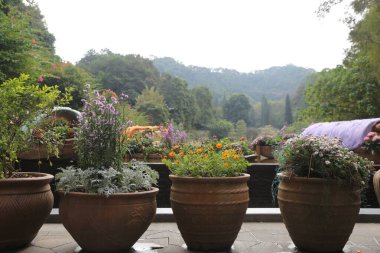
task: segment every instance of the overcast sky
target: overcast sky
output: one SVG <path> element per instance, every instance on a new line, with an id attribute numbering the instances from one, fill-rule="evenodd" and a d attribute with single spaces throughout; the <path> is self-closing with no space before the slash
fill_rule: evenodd
<path id="1" fill-rule="evenodd" d="M 342 63 L 344 52 L 350 45 L 347 39 L 349 30 L 341 21 L 344 15 L 344 8 L 337 8 L 323 19 L 319 19 L 315 13 L 321 0 L 106 0 L 37 0 L 50 32 L 56 36 L 56 53 L 65 60 L 74 63 L 80 60 L 89 49 L 99 50 L 105 47 L 116 53 L 127 54 L 139 54 L 146 57 L 171 57 L 184 64 L 216 68 L 220 67 L 234 69 L 243 72 L 265 69 L 272 66 L 282 66 L 288 64 L 317 69 L 330 68 Z"/>

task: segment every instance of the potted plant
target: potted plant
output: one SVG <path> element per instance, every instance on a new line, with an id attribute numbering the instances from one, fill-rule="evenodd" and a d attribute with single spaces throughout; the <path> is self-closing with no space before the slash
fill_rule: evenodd
<path id="1" fill-rule="evenodd" d="M 280 180 L 277 197 L 282 217 L 290 236 L 297 247 L 301 250 L 316 252 L 337 252 L 342 250 L 353 230 L 359 211 L 361 202 L 359 193 L 367 186 L 370 174 L 373 169 L 373 163 L 357 155 L 353 152 L 342 146 L 339 139 L 331 139 L 327 137 L 307 136 L 298 136 L 287 141 L 281 148 L 276 155 L 279 165 L 279 172 L 278 176 Z"/>
<path id="2" fill-rule="evenodd" d="M 99 252 L 110 252 L 130 249 L 148 227 L 153 219 L 156 211 L 156 196 L 158 189 L 151 186 L 157 182 L 158 174 L 141 162 L 134 161 L 124 164 L 123 130 L 127 121 L 121 116 L 125 113 L 119 111 L 119 108 L 125 108 L 120 100 L 110 92 L 99 93 L 98 91 L 93 92 L 87 91 L 87 96 L 84 102 L 84 108 L 79 120 L 75 135 L 75 142 L 79 168 L 69 167 L 56 175 L 60 199 L 59 209 L 61 222 L 79 245 L 85 250 Z"/>
<path id="3" fill-rule="evenodd" d="M 36 125 L 35 118 L 40 115 L 50 113 L 52 108 L 59 102 L 64 102 L 65 99 L 61 99 L 61 95 L 56 87 L 49 87 L 30 84 L 27 75 L 22 74 L 19 78 L 12 79 L 5 82 L 0 85 L 0 123 L 2 127 L 0 129 L 0 195 L 1 211 L 0 222 L 1 226 L 0 233 L 0 250 L 24 246 L 32 241 L 48 216 L 53 206 L 53 197 L 49 183 L 54 177 L 45 173 L 16 172 L 15 168 L 18 154 L 30 148 L 28 140 L 36 133 L 32 132 Z M 51 149 L 53 151 L 59 149 L 52 138 Z"/>
<path id="4" fill-rule="evenodd" d="M 375 131 L 371 131 L 364 137 L 362 146 L 359 148 L 354 150 L 355 153 L 359 154 L 359 155 L 368 159 L 372 161 L 376 164 L 380 164 L 380 135 L 379 133 Z"/>
<path id="5" fill-rule="evenodd" d="M 163 159 L 163 163 L 166 164 L 172 173 L 169 177 L 172 183 L 170 200 L 174 215 L 179 229 L 188 249 L 198 251 L 222 251 L 229 250 L 237 236 L 240 229 L 248 206 L 249 196 L 247 182 L 249 179 L 249 175 L 244 173 L 249 163 L 245 160 L 244 156 L 235 149 L 223 150 L 223 144 L 218 142 L 215 146 L 186 146 L 174 150 L 170 152 L 167 159 Z"/>
<path id="6" fill-rule="evenodd" d="M 75 159 L 75 155 L 73 147 L 75 129 L 80 112 L 67 107 L 55 107 L 49 116 L 45 115 L 39 115 L 36 119 L 36 127 L 32 130 L 33 133 L 30 139 L 28 139 L 29 148 L 26 150 L 18 154 L 18 158 L 24 160 L 50 160 L 52 153 L 56 158 L 63 159 Z"/>
<path id="7" fill-rule="evenodd" d="M 274 158 L 273 153 L 274 149 L 279 145 L 281 141 L 281 137 L 279 136 L 275 136 L 263 135 L 265 136 L 260 136 L 254 139 L 252 143 L 251 144 L 252 149 L 256 150 L 256 152 L 259 157 L 263 156 L 269 159 L 273 159 Z"/>

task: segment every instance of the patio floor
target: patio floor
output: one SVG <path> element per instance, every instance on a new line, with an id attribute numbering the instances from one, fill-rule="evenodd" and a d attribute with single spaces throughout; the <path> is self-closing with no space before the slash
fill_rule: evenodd
<path id="1" fill-rule="evenodd" d="M 234 244 L 231 253 L 289 253 L 300 252 L 294 247 L 283 223 L 275 222 L 244 222 L 237 239 Z M 145 233 L 130 252 L 139 253 L 183 253 L 188 252 L 175 223 L 169 222 L 154 222 Z M 64 228 L 62 224 L 57 223 L 53 224 L 44 224 L 39 233 L 31 245 L 23 249 L 14 251 L 9 251 L 9 253 L 53 253 L 64 253 L 83 252 L 77 244 Z M 344 253 L 380 253 L 380 224 L 376 223 L 357 223 L 349 240 L 344 249 Z"/>

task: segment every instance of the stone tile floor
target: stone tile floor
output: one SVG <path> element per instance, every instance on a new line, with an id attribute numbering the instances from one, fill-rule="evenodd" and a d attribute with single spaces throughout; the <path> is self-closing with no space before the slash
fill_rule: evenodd
<path id="1" fill-rule="evenodd" d="M 300 252 L 294 247 L 283 223 L 268 223 L 246 222 L 243 225 L 230 253 L 291 253 Z M 186 247 L 175 223 L 152 223 L 147 231 L 129 252 L 136 253 L 188 253 Z M 77 253 L 84 253 L 73 239 L 61 224 L 44 224 L 42 228 L 37 236 L 30 246 L 16 251 L 8 251 L 8 253 Z M 357 223 L 351 236 L 343 251 L 345 253 L 380 253 L 380 224 L 376 223 Z"/>

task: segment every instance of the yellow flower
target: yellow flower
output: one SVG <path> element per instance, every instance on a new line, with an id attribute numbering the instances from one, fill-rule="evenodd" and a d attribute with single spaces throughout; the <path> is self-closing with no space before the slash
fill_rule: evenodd
<path id="1" fill-rule="evenodd" d="M 171 158 L 175 157 L 176 153 L 172 151 L 172 152 L 169 153 L 169 157 Z"/>
<path id="2" fill-rule="evenodd" d="M 213 146 L 209 146 L 209 149 L 212 150 L 215 148 Z"/>
<path id="3" fill-rule="evenodd" d="M 224 156 L 228 156 L 229 155 L 229 151 L 228 150 L 224 150 L 226 151 L 222 151 L 224 152 L 222 153 Z"/>
<path id="4" fill-rule="evenodd" d="M 218 143 L 217 145 L 216 143 L 216 148 L 220 149 L 221 148 L 224 146 L 220 143 Z"/>
<path id="5" fill-rule="evenodd" d="M 175 163 L 178 164 L 181 162 L 179 160 L 175 160 Z"/>
<path id="6" fill-rule="evenodd" d="M 187 152 L 191 155 L 193 155 L 195 153 L 192 151 Z"/>

